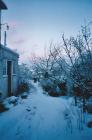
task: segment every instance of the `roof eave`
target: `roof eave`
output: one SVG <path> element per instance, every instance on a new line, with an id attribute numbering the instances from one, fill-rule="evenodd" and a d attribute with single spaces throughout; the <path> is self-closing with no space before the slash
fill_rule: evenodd
<path id="1" fill-rule="evenodd" d="M 0 10 L 7 10 L 8 9 L 5 3 L 1 0 L 0 1 Z"/>

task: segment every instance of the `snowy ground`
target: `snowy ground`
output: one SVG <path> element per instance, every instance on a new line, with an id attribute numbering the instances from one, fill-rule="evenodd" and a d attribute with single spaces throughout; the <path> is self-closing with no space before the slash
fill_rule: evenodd
<path id="1" fill-rule="evenodd" d="M 78 121 L 79 116 L 77 115 L 75 110 L 71 103 L 71 99 L 59 98 L 50 97 L 43 94 L 42 95 L 42 90 L 39 86 L 38 84 L 34 84 L 34 87 L 29 96 L 27 99 L 23 99 L 21 103 L 14 107 L 13 107 L 8 111 L 0 114 L 0 140 L 46 140 L 92 140 L 92 129 L 85 126 L 84 126 L 82 130 L 79 130 Z M 68 117 L 67 115 L 68 113 Z"/>

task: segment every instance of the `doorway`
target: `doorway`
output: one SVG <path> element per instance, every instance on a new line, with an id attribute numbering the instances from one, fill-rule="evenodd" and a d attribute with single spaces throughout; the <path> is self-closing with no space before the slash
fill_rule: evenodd
<path id="1" fill-rule="evenodd" d="M 11 85 L 12 73 L 12 61 L 7 61 L 7 72 L 8 80 L 7 78 L 8 84 L 7 82 L 8 86 L 8 96 L 11 96 L 12 95 L 11 90 Z"/>

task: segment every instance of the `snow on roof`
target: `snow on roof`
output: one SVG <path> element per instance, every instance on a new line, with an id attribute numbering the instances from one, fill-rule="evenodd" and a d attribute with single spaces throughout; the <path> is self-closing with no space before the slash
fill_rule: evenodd
<path id="1" fill-rule="evenodd" d="M 5 45 L 0 45 L 0 49 L 1 48 L 5 50 L 10 52 L 11 53 L 12 53 L 18 57 L 19 57 L 19 54 L 16 52 L 7 47 L 3 46 Z"/>

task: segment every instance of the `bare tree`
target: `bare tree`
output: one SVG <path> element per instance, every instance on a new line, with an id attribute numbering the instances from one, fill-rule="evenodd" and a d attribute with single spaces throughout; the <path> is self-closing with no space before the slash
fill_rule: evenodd
<path id="1" fill-rule="evenodd" d="M 63 45 L 62 45 L 65 52 L 65 55 L 66 53 L 68 59 L 66 59 L 67 62 L 69 66 L 70 70 L 70 75 L 69 75 L 72 80 L 74 84 L 75 86 L 76 84 L 77 89 L 79 88 L 81 91 L 81 95 L 83 102 L 83 109 L 85 109 L 85 105 L 86 101 L 85 102 L 87 95 L 87 91 L 89 91 L 89 86 L 88 88 L 87 82 L 92 81 L 92 39 L 90 29 L 88 26 L 82 26 L 81 33 L 82 34 L 79 34 L 76 38 L 72 37 L 69 38 L 71 39 L 65 39 L 64 35 L 62 35 Z M 75 102 L 76 100 L 76 94 L 75 96 Z M 66 73 L 67 75 L 67 70 Z M 78 92 L 80 91 L 76 91 Z"/>
<path id="2" fill-rule="evenodd" d="M 47 78 L 52 78 L 57 79 L 58 76 L 58 80 L 61 76 L 62 74 L 62 69 L 60 65 L 59 50 L 59 48 L 57 49 L 56 45 L 55 45 L 51 43 L 48 51 L 47 56 L 46 53 L 44 57 L 34 58 L 34 62 L 33 60 L 34 63 L 33 68 L 36 74 L 36 76 L 37 74 L 40 79 L 42 77 Z"/>

